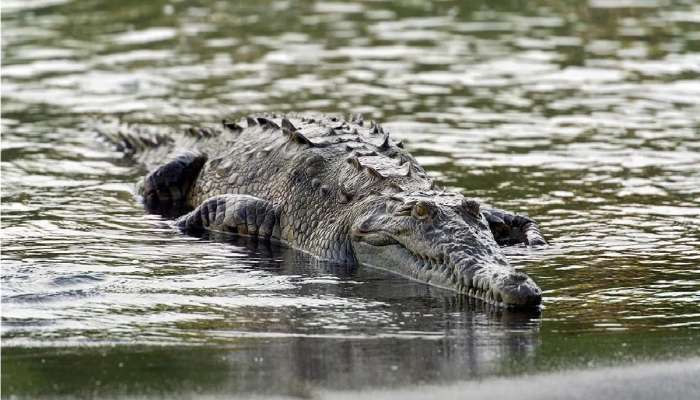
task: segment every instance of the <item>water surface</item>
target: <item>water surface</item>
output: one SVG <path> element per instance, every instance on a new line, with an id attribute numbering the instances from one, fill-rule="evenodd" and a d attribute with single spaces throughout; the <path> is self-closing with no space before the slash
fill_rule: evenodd
<path id="1" fill-rule="evenodd" d="M 700 355 L 700 7 L 695 1 L 441 1 L 336 3 L 332 2 L 120 1 L 5 0 L 2 12 L 2 395 L 97 396 L 253 393 L 306 396 L 322 391 L 399 388 L 414 384 L 468 386 L 475 379 L 680 359 Z M 542 313 L 526 314 L 495 310 L 447 292 L 372 269 L 337 268 L 275 245 L 265 246 L 234 238 L 194 238 L 181 235 L 164 220 L 145 213 L 134 194 L 135 182 L 147 172 L 98 139 L 85 122 L 91 118 L 117 115 L 144 126 L 174 126 L 267 110 L 356 113 L 381 121 L 442 184 L 501 208 L 526 213 L 538 220 L 551 245 L 545 249 L 506 248 L 514 266 L 529 273 L 545 291 Z"/>

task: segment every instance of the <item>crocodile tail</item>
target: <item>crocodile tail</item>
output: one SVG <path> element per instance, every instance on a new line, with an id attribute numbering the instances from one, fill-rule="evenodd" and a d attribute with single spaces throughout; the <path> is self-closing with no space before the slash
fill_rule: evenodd
<path id="1" fill-rule="evenodd" d="M 173 144 L 174 139 L 172 131 L 161 127 L 149 126 L 139 126 L 128 124 L 118 120 L 100 120 L 91 124 L 95 132 L 107 141 L 115 145 L 118 150 L 130 155 L 144 152 L 147 150 Z"/>

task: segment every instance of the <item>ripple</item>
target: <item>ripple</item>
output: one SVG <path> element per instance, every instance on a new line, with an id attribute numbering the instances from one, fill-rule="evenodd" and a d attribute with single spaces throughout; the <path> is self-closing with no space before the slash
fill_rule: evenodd
<path id="1" fill-rule="evenodd" d="M 171 39 L 176 36 L 177 31 L 169 27 L 152 27 L 147 29 L 130 31 L 115 35 L 111 39 L 116 43 L 122 45 L 127 45 L 142 44 L 163 41 Z"/>
<path id="2" fill-rule="evenodd" d="M 66 59 L 52 59 L 20 64 L 3 66 L 3 75 L 7 77 L 28 79 L 29 78 L 38 77 L 49 74 L 54 74 L 83 71 L 88 68 L 85 64 Z"/>

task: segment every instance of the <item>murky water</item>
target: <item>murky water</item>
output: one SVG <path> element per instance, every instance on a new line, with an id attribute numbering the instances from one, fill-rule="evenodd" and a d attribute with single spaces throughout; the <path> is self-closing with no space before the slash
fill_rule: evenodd
<path id="1" fill-rule="evenodd" d="M 124 1 L 4 0 L 2 12 L 2 395 L 102 396 L 255 393 L 306 396 L 318 390 L 393 388 L 410 384 L 452 384 L 477 378 L 684 358 L 700 353 L 700 6 L 696 2 L 653 0 L 406 2 L 332 3 L 328 2 Z M 147 215 L 133 195 L 135 181 L 146 172 L 97 139 L 84 123 L 89 117 L 118 115 L 146 126 L 216 120 L 227 115 L 269 110 L 359 112 L 383 122 L 443 184 L 500 207 L 534 216 L 552 245 L 544 249 L 508 248 L 513 264 L 530 274 L 546 292 L 541 315 L 495 311 L 441 290 L 371 269 L 340 270 L 281 247 L 255 245 L 237 238 L 197 239 L 183 236 L 158 217 Z"/>

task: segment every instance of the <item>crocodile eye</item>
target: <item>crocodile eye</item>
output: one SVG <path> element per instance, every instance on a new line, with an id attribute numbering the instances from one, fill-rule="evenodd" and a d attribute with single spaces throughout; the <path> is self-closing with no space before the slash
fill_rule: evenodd
<path id="1" fill-rule="evenodd" d="M 399 205 L 394 211 L 394 215 L 397 216 L 410 216 L 413 208 L 412 205 Z"/>
<path id="2" fill-rule="evenodd" d="M 427 217 L 428 215 L 428 209 L 426 205 L 422 203 L 417 203 L 414 207 L 413 212 L 414 216 L 419 219 L 423 219 Z"/>

